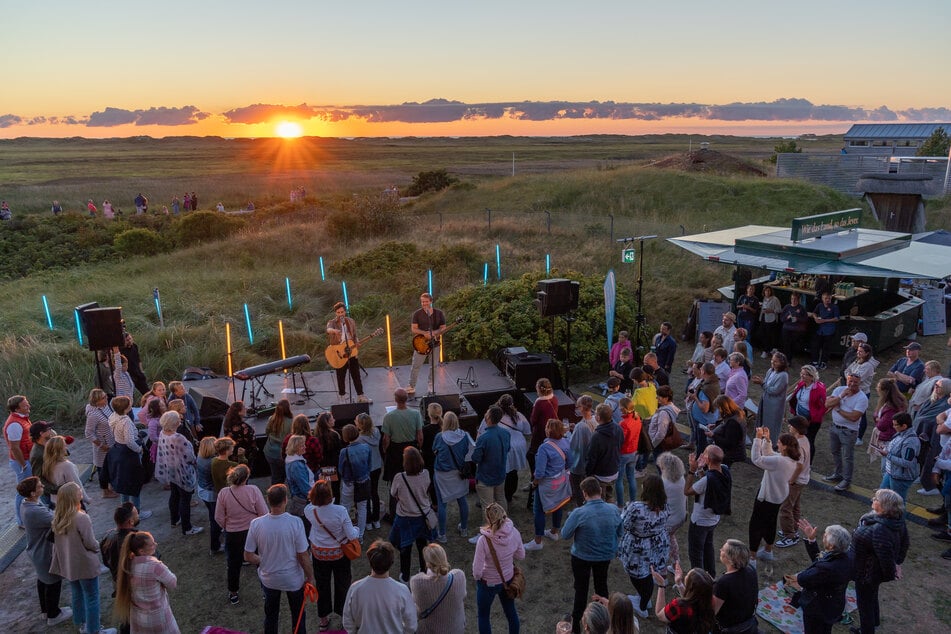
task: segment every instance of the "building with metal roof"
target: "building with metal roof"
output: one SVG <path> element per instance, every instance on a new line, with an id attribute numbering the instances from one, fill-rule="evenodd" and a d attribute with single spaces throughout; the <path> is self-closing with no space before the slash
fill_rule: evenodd
<path id="1" fill-rule="evenodd" d="M 942 128 L 951 135 L 951 123 L 880 123 L 868 124 L 853 124 L 844 136 L 845 151 L 850 154 L 867 154 L 897 156 L 915 156 L 918 149 L 938 128 Z"/>

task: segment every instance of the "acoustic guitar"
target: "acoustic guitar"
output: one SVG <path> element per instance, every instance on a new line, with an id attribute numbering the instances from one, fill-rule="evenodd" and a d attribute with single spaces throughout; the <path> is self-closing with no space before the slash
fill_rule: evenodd
<path id="1" fill-rule="evenodd" d="M 350 359 L 358 357 L 359 347 L 367 341 L 383 333 L 383 328 L 379 328 L 371 334 L 355 342 L 348 340 L 339 344 L 334 344 L 328 345 L 325 351 L 325 356 L 329 364 L 332 368 L 337 369 L 344 367 L 348 363 Z"/>
<path id="2" fill-rule="evenodd" d="M 428 339 L 423 334 L 416 334 L 412 340 L 412 344 L 414 351 L 422 355 L 426 355 L 430 353 L 432 349 L 440 344 L 441 337 L 436 337 L 432 340 Z M 463 319 L 460 317 L 455 320 L 452 324 L 447 326 L 443 334 L 462 323 Z"/>

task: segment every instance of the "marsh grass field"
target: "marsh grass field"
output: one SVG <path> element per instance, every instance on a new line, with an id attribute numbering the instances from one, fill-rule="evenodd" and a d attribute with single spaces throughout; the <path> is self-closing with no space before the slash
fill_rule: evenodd
<path id="1" fill-rule="evenodd" d="M 661 238 L 746 224 L 787 225 L 792 217 L 862 205 L 854 199 L 801 182 L 654 169 L 647 163 L 708 140 L 713 148 L 761 166 L 779 140 L 661 135 L 655 137 L 297 140 L 149 139 L 0 141 L 0 198 L 10 201 L 15 214 L 47 214 L 54 198 L 76 212 L 85 199 L 109 199 L 129 212 L 136 192 L 147 193 L 152 211 L 188 190 L 198 192 L 203 210 L 220 200 L 231 210 L 253 200 L 258 209 L 242 229 L 225 240 L 180 248 L 153 257 L 118 257 L 36 273 L 0 282 L 0 392 L 29 394 L 37 418 L 54 420 L 60 432 L 82 436 L 82 408 L 94 378 L 90 353 L 77 344 L 71 309 L 88 301 L 119 306 L 139 344 L 149 379 L 174 380 L 188 365 L 206 365 L 225 373 L 224 323 L 231 323 L 237 342 L 236 367 L 277 358 L 277 322 L 282 319 L 289 353 L 321 357 L 324 324 L 345 280 L 352 309 L 362 329 L 375 328 L 390 314 L 396 342 L 408 340 L 408 318 L 432 268 L 437 298 L 482 282 L 484 262 L 494 265 L 497 244 L 506 280 L 543 271 L 548 253 L 554 270 L 602 276 L 613 267 L 625 297 L 634 293 L 636 270 L 622 266 L 616 238 L 655 233 Z M 184 633 L 212 623 L 250 632 L 260 629 L 261 601 L 252 569 L 243 571 L 241 605 L 227 604 L 223 559 L 209 556 L 205 535 L 184 539 L 169 526 L 164 494 L 155 482 L 146 488 L 147 503 L 157 514 L 141 528 L 155 531 L 164 558 L 180 579 L 171 603 Z M 923 527 L 911 524 L 912 546 L 903 581 L 883 586 L 884 632 L 936 632 L 951 629 L 951 606 L 934 581 L 947 576 L 947 564 Z M 693 298 L 715 298 L 717 287 L 729 284 L 729 269 L 701 261 L 660 239 L 649 242 L 645 253 L 644 310 L 650 328 L 667 318 L 679 332 Z M 377 195 L 391 183 L 404 188 L 416 173 L 444 167 L 461 182 L 441 192 L 426 195 L 403 206 L 404 222 L 396 230 L 335 241 L 327 232 L 328 216 L 355 196 Z M 549 632 L 569 608 L 572 595 L 567 543 L 562 540 L 527 556 L 529 593 L 520 606 L 524 632 Z M 851 528 L 868 505 L 821 489 L 809 489 L 804 504 L 806 517 L 822 526 L 836 521 Z M 733 515 L 716 531 L 718 543 L 731 536 L 743 539 L 759 472 L 746 464 L 737 468 Z M 364 275 L 348 275 L 359 255 L 384 253 L 403 244 L 435 255 L 411 265 L 380 266 Z M 33 605 L 32 570 L 22 556 L 0 576 L 5 605 Z M 9 631 L 40 631 L 37 618 L 0 607 L 0 626 Z M 799 547 L 780 552 L 770 580 L 805 567 L 805 552 Z M 470 574 L 472 546 L 451 535 L 450 562 Z M 928 201 L 928 228 L 948 227 L 948 200 Z M 385 365 L 385 343 L 379 337 L 360 352 L 365 365 Z M 97 535 L 108 529 L 111 504 L 92 495 Z M 511 513 L 527 540 L 532 522 L 519 492 Z M 948 361 L 943 336 L 923 339 L 928 357 Z M 579 392 L 603 373 L 603 367 L 574 368 Z M 828 439 L 821 433 L 815 473 L 829 472 Z M 837 151 L 841 139 L 826 136 L 806 145 L 806 151 Z M 244 329 L 243 303 L 250 305 L 257 343 L 249 346 Z M 863 485 L 877 486 L 876 467 L 857 459 Z M 611 589 L 633 592 L 616 562 L 610 576 Z M 165 327 L 160 327 L 151 297 L 155 286 L 161 289 Z M 289 206 L 286 192 L 300 185 L 308 191 L 304 204 Z M 467 611 L 470 632 L 475 629 L 474 587 L 470 580 Z M 48 329 L 40 300 L 48 298 L 55 330 Z M 408 363 L 411 351 L 397 345 L 394 364 Z M 103 581 L 104 612 L 111 608 L 111 583 Z M 898 356 L 898 348 L 876 353 L 885 364 Z M 286 304 L 285 278 L 292 280 L 293 309 Z M 471 495 L 470 529 L 481 519 Z M 354 579 L 367 574 L 365 562 L 354 562 Z M 644 632 L 663 632 L 654 619 L 641 627 Z M 10 470 L 1 470 L 0 487 L 10 488 Z M 195 509 L 196 524 L 207 527 L 204 510 Z M 500 611 L 496 609 L 494 628 L 505 631 Z M 328 280 L 321 281 L 319 258 L 323 258 Z M 676 374 L 675 393 L 682 391 L 682 375 Z M 681 344 L 678 362 L 691 345 Z M 10 498 L 0 504 L 12 513 Z"/>

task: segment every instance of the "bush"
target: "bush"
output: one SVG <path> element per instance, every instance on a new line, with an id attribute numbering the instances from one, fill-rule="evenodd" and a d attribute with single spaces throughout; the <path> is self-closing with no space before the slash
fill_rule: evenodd
<path id="1" fill-rule="evenodd" d="M 334 238 L 346 242 L 369 235 L 388 235 L 400 232 L 405 227 L 405 215 L 397 198 L 390 196 L 375 197 L 371 196 L 358 196 L 348 201 L 339 208 L 332 211 L 327 217 L 327 233 Z"/>
<path id="2" fill-rule="evenodd" d="M 440 304 L 450 321 L 462 316 L 463 321 L 447 339 L 446 348 L 454 358 L 492 358 L 501 347 L 523 346 L 532 351 L 555 351 L 559 361 L 563 361 L 566 350 L 567 328 L 565 320 L 555 317 L 555 341 L 551 340 L 551 318 L 542 317 L 534 304 L 537 282 L 545 277 L 543 273 L 530 273 L 517 278 L 485 286 L 467 286 L 442 298 Z M 603 369 L 607 351 L 603 287 L 605 276 L 586 276 L 572 272 L 557 274 L 580 282 L 579 295 L 579 309 L 571 326 L 571 364 L 573 368 L 589 370 Z M 633 323 L 637 306 L 630 292 L 626 293 L 619 286 L 616 300 L 615 323 Z"/>
<path id="3" fill-rule="evenodd" d="M 405 192 L 407 196 L 418 196 L 431 191 L 435 192 L 448 188 L 459 180 L 450 176 L 445 168 L 427 172 L 420 172 L 417 176 L 413 177 L 413 182 Z"/>
<path id="4" fill-rule="evenodd" d="M 189 246 L 193 244 L 221 240 L 235 233 L 245 225 L 244 221 L 233 217 L 210 211 L 197 211 L 185 215 L 172 226 L 170 233 L 176 245 Z"/>
<path id="5" fill-rule="evenodd" d="M 142 255 L 151 256 L 170 250 L 168 242 L 159 234 L 149 229 L 139 228 L 132 228 L 121 233 L 116 237 L 114 245 L 116 252 L 126 257 L 138 256 Z"/>
<path id="6" fill-rule="evenodd" d="M 778 154 L 785 153 L 802 153 L 802 149 L 798 147 L 796 141 L 789 139 L 781 142 L 774 147 L 775 154 L 770 157 L 769 161 L 774 164 L 776 163 Z"/>

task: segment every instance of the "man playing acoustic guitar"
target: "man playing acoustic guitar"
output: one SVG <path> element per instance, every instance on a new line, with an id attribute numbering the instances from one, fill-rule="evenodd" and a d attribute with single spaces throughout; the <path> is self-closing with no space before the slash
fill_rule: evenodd
<path id="1" fill-rule="evenodd" d="M 428 293 L 423 293 L 420 297 L 421 308 L 414 312 L 412 319 L 412 325 L 411 329 L 414 336 L 423 336 L 429 345 L 429 352 L 420 352 L 415 344 L 412 361 L 412 367 L 409 385 L 406 389 L 407 394 L 411 396 L 415 394 L 415 387 L 421 367 L 425 362 L 427 358 L 434 354 L 434 348 L 438 345 L 439 337 L 447 330 L 445 317 L 442 311 L 432 307 L 432 296 Z"/>
<path id="2" fill-rule="evenodd" d="M 336 372 L 339 397 L 342 403 L 346 396 L 346 377 L 348 370 L 358 397 L 358 402 L 369 402 L 368 398 L 364 395 L 359 363 L 357 356 L 358 339 L 355 321 L 346 315 L 346 308 L 343 302 L 338 302 L 333 306 L 336 317 L 327 323 L 326 331 L 330 339 L 330 347 L 337 346 L 337 351 L 343 345 L 343 353 L 340 366 L 333 362 Z"/>

